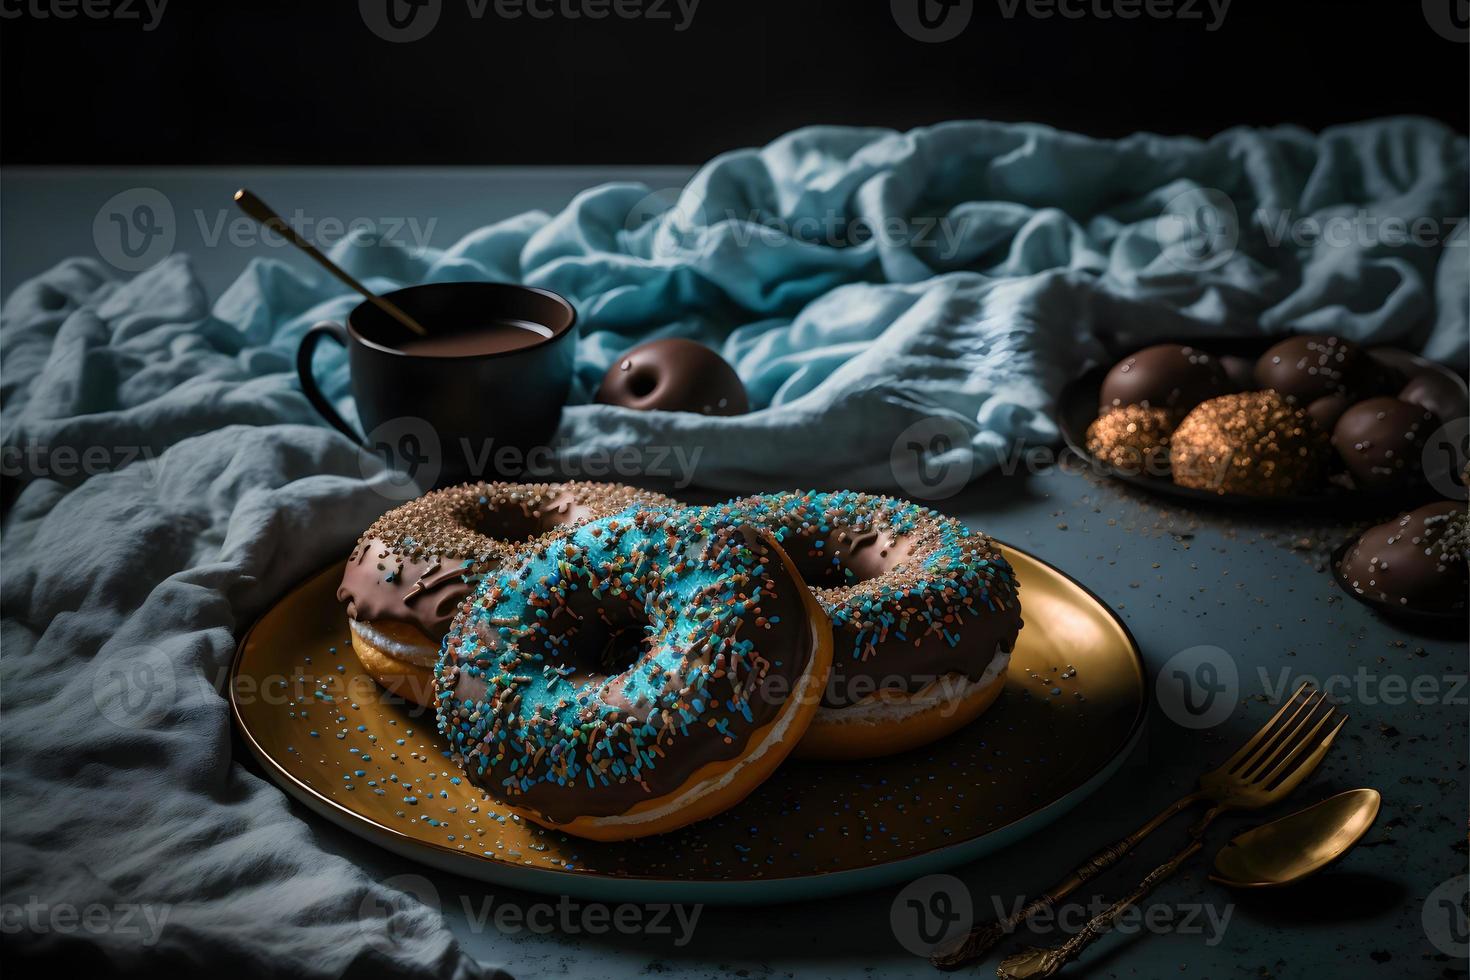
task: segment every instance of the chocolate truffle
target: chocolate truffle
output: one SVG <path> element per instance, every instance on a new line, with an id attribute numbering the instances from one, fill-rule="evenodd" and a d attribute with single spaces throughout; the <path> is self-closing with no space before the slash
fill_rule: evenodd
<path id="1" fill-rule="evenodd" d="M 1313 489 L 1323 478 L 1329 453 L 1326 435 L 1305 411 L 1289 405 L 1274 391 L 1229 394 L 1200 404 L 1182 421 L 1171 438 L 1170 462 L 1176 484 L 1215 492 L 1261 497 L 1283 496 Z"/>
<path id="2" fill-rule="evenodd" d="M 620 357 L 607 372 L 594 398 L 598 402 L 642 410 L 678 411 L 723 416 L 745 414 L 749 409 L 747 394 L 739 376 L 721 356 L 706 346 L 689 340 L 673 338 L 653 341 L 634 348 Z"/>
<path id="3" fill-rule="evenodd" d="M 1164 475 L 1168 470 L 1168 452 L 1169 438 L 1174 426 L 1174 417 L 1163 408 L 1147 408 L 1140 405 L 1129 405 L 1105 411 L 1087 429 L 1086 448 L 1091 455 L 1115 469 L 1131 474 Z"/>
<path id="4" fill-rule="evenodd" d="M 1463 418 L 1470 414 L 1470 405 L 1464 385 L 1438 371 L 1430 370 L 1415 374 L 1398 394 L 1399 399 L 1432 412 L 1442 422 Z"/>
<path id="5" fill-rule="evenodd" d="M 1371 601 L 1411 611 L 1452 612 L 1466 608 L 1470 580 L 1467 576 L 1467 549 L 1470 545 L 1465 503 L 1445 501 L 1424 506 L 1364 532 L 1344 555 L 1338 568 L 1340 579 L 1353 593 Z"/>
<path id="6" fill-rule="evenodd" d="M 1266 351 L 1256 363 L 1255 376 L 1259 388 L 1275 390 L 1290 403 L 1303 406 L 1331 394 L 1359 398 L 1383 392 L 1383 367 L 1358 345 L 1334 336 L 1302 335 L 1283 340 Z"/>
<path id="7" fill-rule="evenodd" d="M 1356 403 L 1344 412 L 1333 430 L 1331 442 L 1359 489 L 1389 489 L 1410 484 L 1422 478 L 1422 455 L 1427 439 L 1440 424 L 1432 412 L 1392 397 L 1378 397 Z"/>
<path id="8" fill-rule="evenodd" d="M 1352 399 L 1343 395 L 1329 395 L 1312 401 L 1306 408 L 1308 413 L 1323 431 L 1329 433 L 1333 431 L 1339 419 L 1353 403 Z"/>
<path id="9" fill-rule="evenodd" d="M 1232 355 L 1221 355 L 1218 360 L 1233 388 L 1238 391 L 1254 390 L 1256 386 L 1254 375 L 1255 365 L 1255 359 Z"/>
<path id="10" fill-rule="evenodd" d="M 1231 391 L 1232 386 L 1219 362 L 1206 352 L 1191 347 L 1172 344 L 1160 344 L 1141 350 L 1117 363 L 1105 377 L 1100 390 L 1100 412 L 1130 404 L 1166 409 L 1179 418 L 1202 401 Z"/>

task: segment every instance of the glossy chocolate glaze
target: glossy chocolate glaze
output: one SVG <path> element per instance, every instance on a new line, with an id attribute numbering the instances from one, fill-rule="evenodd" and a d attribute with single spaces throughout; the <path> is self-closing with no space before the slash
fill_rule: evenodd
<path id="1" fill-rule="evenodd" d="M 503 561 L 521 547 L 542 536 L 637 503 L 650 505 L 672 503 L 667 497 L 619 485 L 592 483 L 540 484 L 480 483 L 448 488 L 414 500 L 381 517 L 360 539 L 348 561 L 336 598 L 347 605 L 348 617 L 360 621 L 390 620 L 414 625 L 434 644 L 440 643 L 460 605 L 470 596 L 480 579 L 498 569 Z"/>
<path id="2" fill-rule="evenodd" d="M 350 558 L 337 594 L 338 600 L 346 603 L 348 617 L 362 622 L 385 620 L 409 623 L 415 626 L 433 643 L 441 640 L 459 606 L 472 592 L 480 577 L 496 567 L 495 558 L 470 558 L 434 555 L 420 559 L 407 558 L 376 536 L 358 545 Z"/>
<path id="3" fill-rule="evenodd" d="M 1160 344 L 1143 349 L 1121 360 L 1105 376 L 1100 392 L 1100 411 L 1129 405 L 1167 409 L 1178 418 L 1203 401 L 1231 392 L 1233 385 L 1219 361 L 1203 350 L 1176 344 Z"/>
<path id="4" fill-rule="evenodd" d="M 1344 412 L 1332 431 L 1331 442 L 1358 487 L 1369 489 L 1386 489 L 1423 480 L 1423 449 L 1439 422 L 1432 413 L 1421 407 L 1390 397 L 1377 397 L 1356 403 Z"/>
<path id="5" fill-rule="evenodd" d="M 1466 609 L 1470 579 L 1467 575 L 1467 512 L 1465 503 L 1445 501 L 1425 506 L 1365 531 L 1343 557 L 1338 572 L 1345 585 L 1371 600 L 1409 611 L 1446 612 Z"/>
<path id="6" fill-rule="evenodd" d="M 844 491 L 836 493 L 791 492 L 747 497 L 708 509 L 708 520 L 716 523 L 751 524 L 774 534 L 834 624 L 833 672 L 823 698 L 823 708 L 845 708 L 881 690 L 916 692 L 937 678 L 956 675 L 977 681 L 999 652 L 1012 650 L 1023 621 L 1013 573 L 991 540 L 932 510 L 900 499 Z"/>
<path id="7" fill-rule="evenodd" d="M 643 410 L 667 410 L 721 416 L 741 415 L 749 411 L 748 396 L 738 374 L 718 353 L 703 345 L 686 339 L 668 338 L 643 344 L 623 354 L 608 370 L 595 396 L 596 402 Z"/>
<path id="8" fill-rule="evenodd" d="M 1339 337 L 1322 335 L 1300 335 L 1283 340 L 1267 350 L 1256 363 L 1255 376 L 1259 388 L 1274 390 L 1290 404 L 1302 406 L 1331 395 L 1340 395 L 1356 400 L 1389 390 L 1388 370 L 1357 344 Z"/>
<path id="9" fill-rule="evenodd" d="M 1305 409 L 1323 432 L 1331 433 L 1341 417 L 1352 404 L 1352 399 L 1344 395 L 1329 395 L 1311 401 Z"/>
<path id="10" fill-rule="evenodd" d="M 1218 360 L 1233 388 L 1240 391 L 1253 390 L 1256 386 L 1254 374 L 1255 368 L 1255 359 L 1235 355 L 1228 354 L 1219 356 Z"/>
<path id="11" fill-rule="evenodd" d="M 867 629 L 852 619 L 834 623 L 834 666 L 821 704 L 826 708 L 846 708 L 881 690 L 914 693 L 939 678 L 955 674 L 976 682 L 999 652 L 1012 652 L 1022 625 L 1019 602 L 1007 606 L 968 618 L 953 627 L 960 640 L 954 644 L 941 629 L 927 627 L 921 635 L 903 640 L 893 636 L 867 650 L 865 656 L 852 655 L 868 647 Z M 785 543 L 799 570 L 824 606 L 839 606 L 857 598 L 859 585 L 913 565 L 922 558 L 922 545 L 915 537 L 873 529 L 855 533 L 836 529 L 824 535 L 811 534 L 788 537 Z"/>
<path id="12" fill-rule="evenodd" d="M 1431 412 L 1443 422 L 1464 418 L 1470 414 L 1470 405 L 1464 387 L 1437 371 L 1430 370 L 1418 374 L 1411 378 L 1398 395 L 1400 400 L 1420 407 Z"/>

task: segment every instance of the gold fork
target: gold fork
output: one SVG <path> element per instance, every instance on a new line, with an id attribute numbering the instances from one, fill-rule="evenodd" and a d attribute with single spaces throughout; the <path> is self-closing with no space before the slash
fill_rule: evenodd
<path id="1" fill-rule="evenodd" d="M 1336 712 L 1323 693 L 1304 682 L 1265 725 L 1220 767 L 1201 776 L 1198 789 L 1175 802 L 1123 839 L 1095 855 L 1057 885 L 1009 917 L 987 925 L 981 925 L 931 954 L 931 962 L 940 969 L 953 970 L 989 951 L 1005 937 L 1037 913 L 1053 907 L 1086 882 L 1113 865 L 1172 817 L 1196 804 L 1208 801 L 1214 804 L 1189 832 L 1195 842 L 1216 818 L 1228 810 L 1255 810 L 1269 805 L 1287 796 L 1317 767 L 1346 719 L 1344 715 L 1308 755 L 1300 757 Z M 1190 855 L 1177 856 L 1180 863 Z"/>
<path id="2" fill-rule="evenodd" d="M 1058 947 L 1052 949 L 1031 947 L 1002 961 L 996 975 L 1003 980 L 1027 980 L 1050 977 L 1098 939 L 1125 910 L 1141 901 L 1158 883 L 1171 875 L 1204 845 L 1200 835 L 1208 819 L 1192 831 L 1189 843 L 1172 857 L 1149 873 L 1131 893 L 1088 921 L 1080 931 Z M 1292 759 L 1313 739 L 1324 724 L 1334 716 L 1335 710 L 1329 706 L 1328 710 L 1299 742 L 1293 742 L 1289 735 L 1283 746 L 1294 745 L 1293 751 L 1268 771 L 1265 767 L 1273 763 L 1278 753 L 1261 763 L 1247 793 L 1262 795 L 1267 802 L 1235 809 L 1254 809 L 1281 799 L 1319 764 L 1348 718 L 1344 714 L 1308 755 L 1293 763 Z M 1311 717 L 1310 713 L 1296 730 L 1300 730 Z M 1286 772 L 1285 767 L 1292 764 L 1296 767 Z M 1221 809 L 1218 805 L 1209 812 L 1214 813 Z"/>

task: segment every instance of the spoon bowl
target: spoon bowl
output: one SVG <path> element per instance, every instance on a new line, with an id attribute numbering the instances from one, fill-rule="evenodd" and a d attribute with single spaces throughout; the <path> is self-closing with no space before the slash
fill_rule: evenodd
<path id="1" fill-rule="evenodd" d="M 1381 795 L 1374 789 L 1354 789 L 1326 799 L 1310 807 L 1239 834 L 1227 843 L 1216 856 L 1211 880 L 1233 888 L 1268 888 L 1288 885 L 1316 873 L 1339 859 L 1356 844 L 1373 825 L 1381 805 Z"/>

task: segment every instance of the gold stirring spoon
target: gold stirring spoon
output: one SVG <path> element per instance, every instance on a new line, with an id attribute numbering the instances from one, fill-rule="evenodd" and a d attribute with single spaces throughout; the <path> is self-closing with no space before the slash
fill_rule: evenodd
<path id="1" fill-rule="evenodd" d="M 265 227 L 277 232 L 310 257 L 335 277 L 396 321 L 419 336 L 428 336 L 428 331 L 406 312 L 396 305 L 372 292 L 330 259 L 294 229 L 261 199 L 248 189 L 241 188 L 234 193 L 234 200 L 243 211 Z"/>
<path id="2" fill-rule="evenodd" d="M 1357 789 L 1333 796 L 1303 810 L 1242 833 L 1231 840 L 1216 856 L 1213 881 L 1235 888 L 1281 887 L 1304 879 L 1343 857 L 1370 829 L 1380 810 L 1381 795 L 1373 789 Z M 1204 845 L 1197 837 L 1144 878 L 1135 890 L 1089 921 L 1081 930 L 1056 949 L 1030 948 L 1003 960 L 996 973 L 1003 980 L 1022 980 L 1053 975 L 1099 938 L 1126 909 L 1139 903 L 1159 882 L 1169 877 Z"/>

